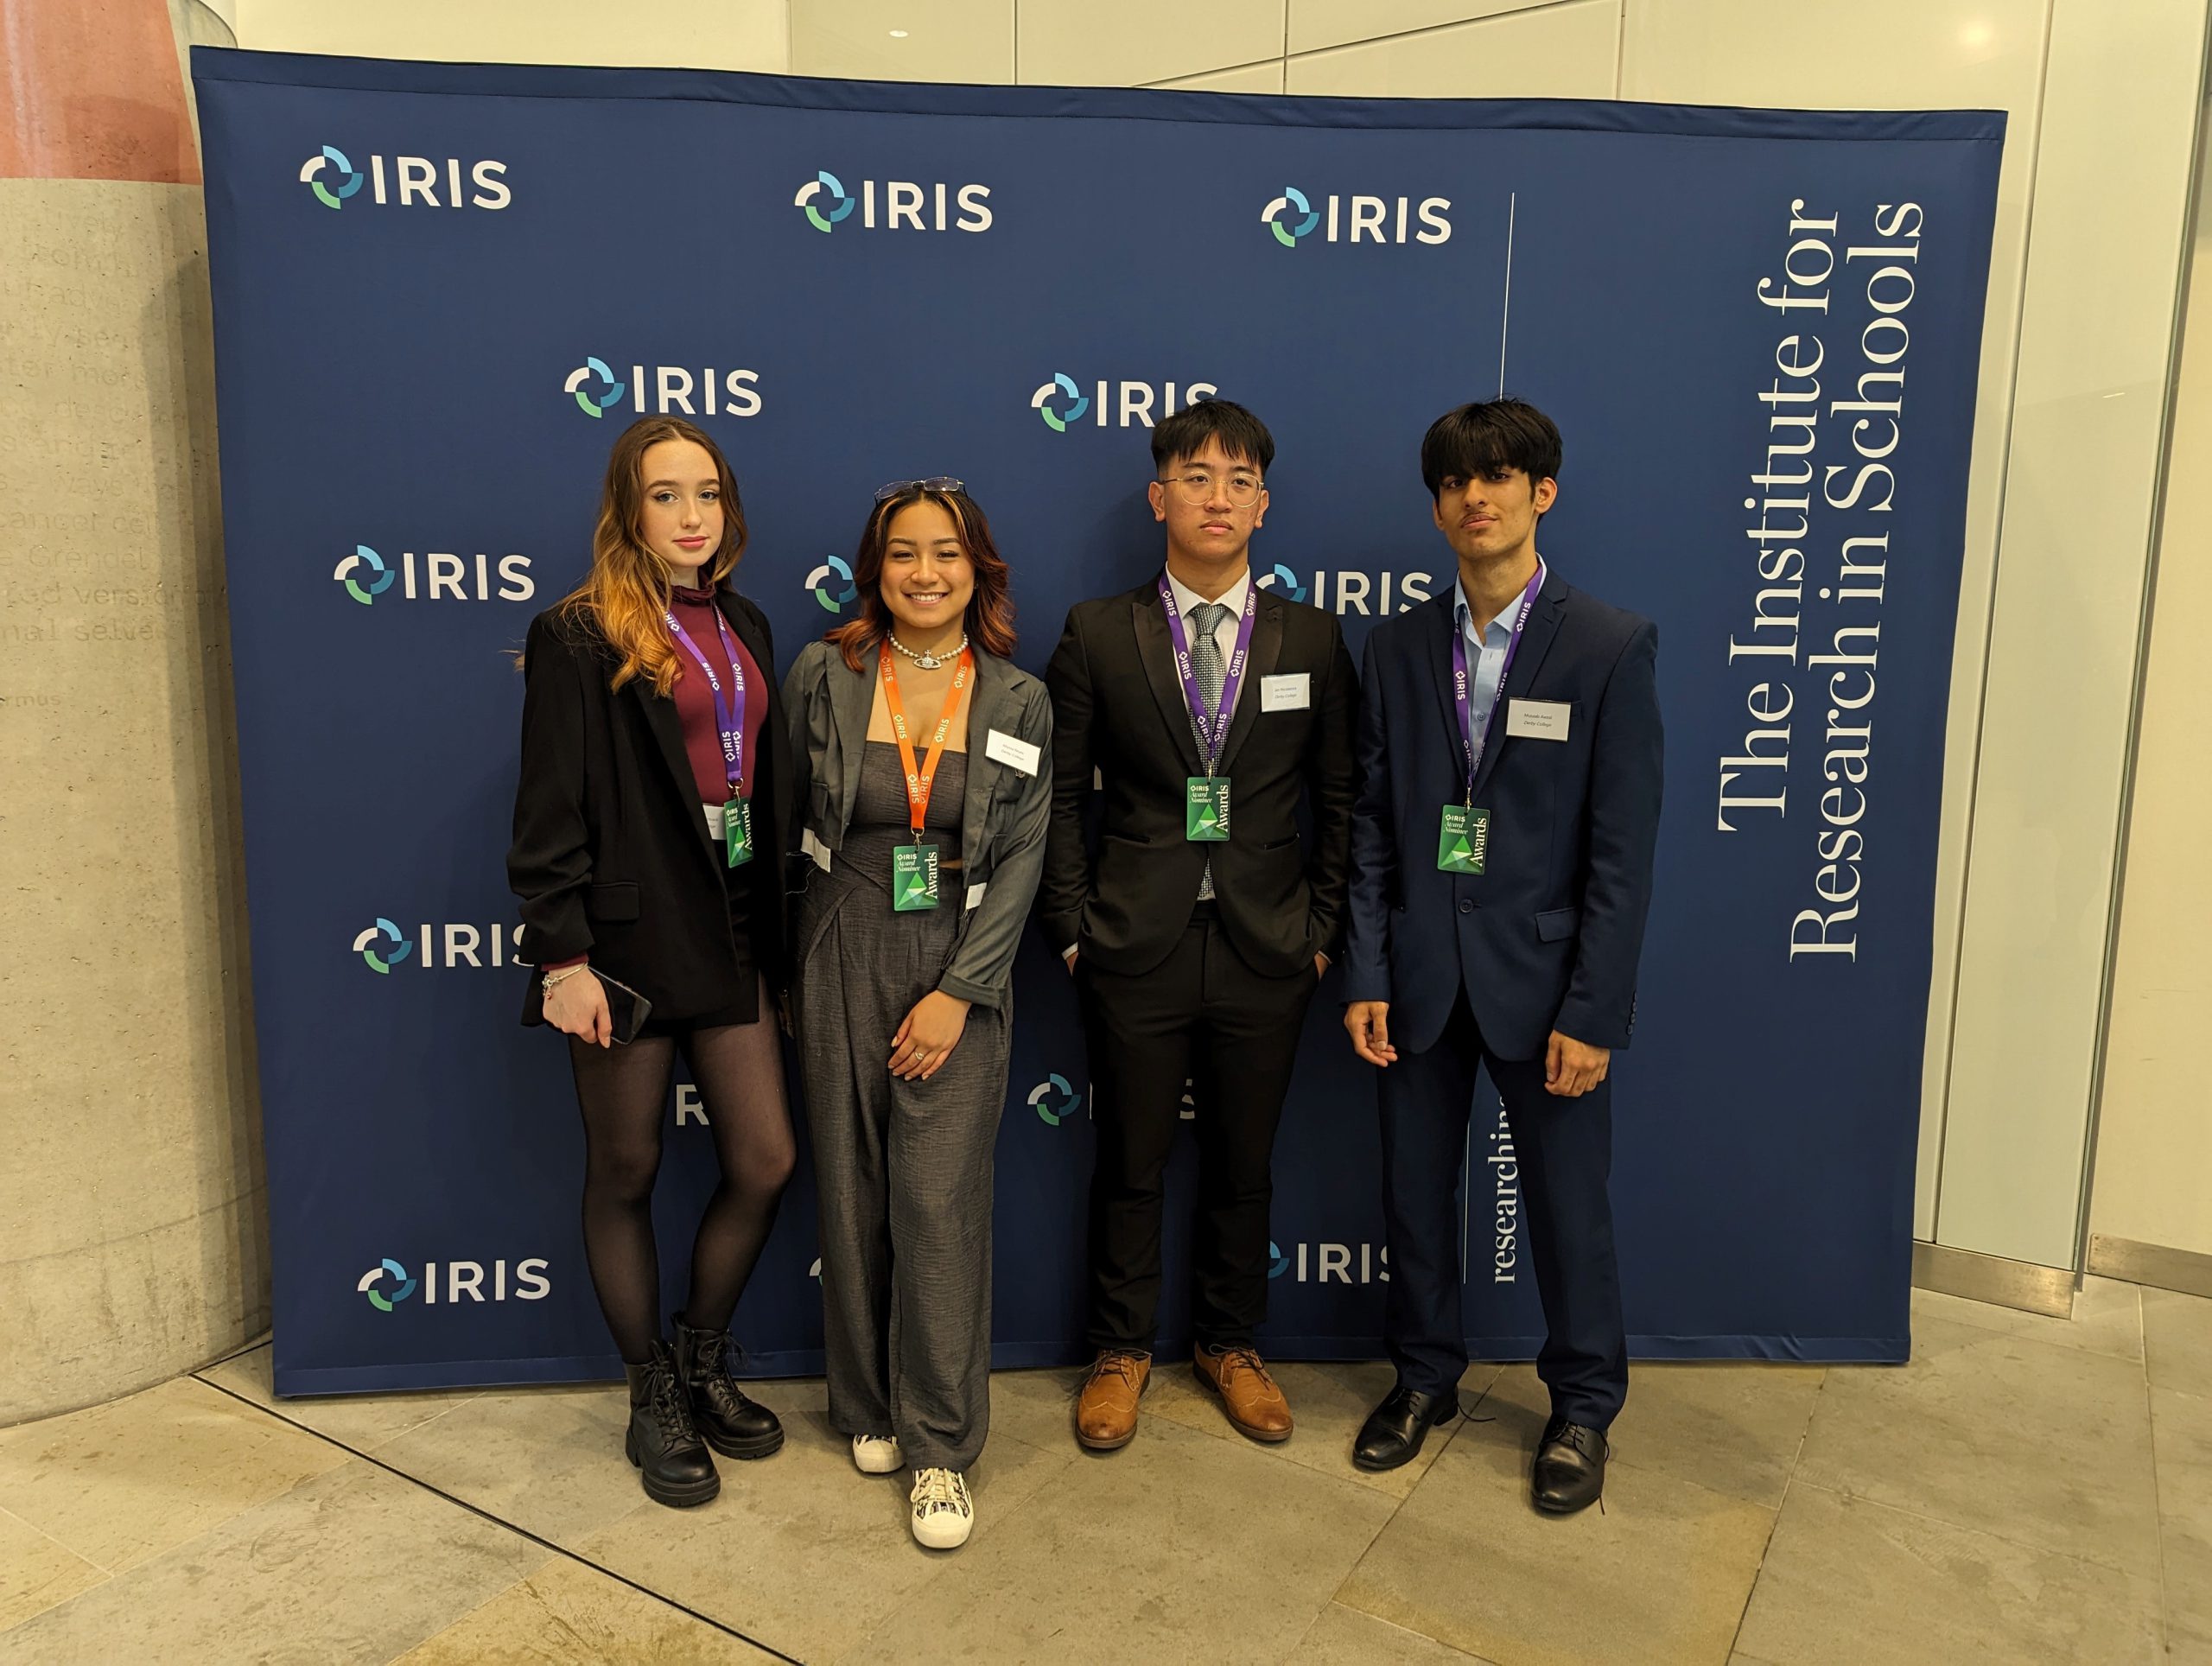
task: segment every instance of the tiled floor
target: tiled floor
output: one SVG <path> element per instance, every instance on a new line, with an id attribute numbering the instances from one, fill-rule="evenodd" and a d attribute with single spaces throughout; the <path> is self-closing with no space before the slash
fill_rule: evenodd
<path id="1" fill-rule="evenodd" d="M 1378 1364 L 1281 1367 L 1300 1425 L 1283 1447 L 1245 1442 L 1178 1366 L 1156 1374 L 1139 1440 L 1116 1456 L 1082 1453 L 1068 1434 L 1072 1371 L 1001 1373 L 989 1447 L 974 1474 L 978 1533 L 957 1555 L 921 1552 L 905 1532 L 905 1480 L 861 1478 L 823 1418 L 818 1382 L 767 1386 L 791 1437 L 773 1459 L 724 1466 L 724 1493 L 703 1510 L 672 1512 L 645 1502 L 619 1450 L 624 1408 L 614 1388 L 273 1402 L 265 1346 L 111 1406 L 0 1432 L 0 1662 L 329 1662 L 868 1661 L 1531 1662 L 2212 1662 L 2212 1301 L 2093 1280 L 2069 1323 L 1920 1293 L 1909 1367 L 1639 1366 L 1616 1437 L 1605 1510 L 1554 1522 L 1529 1510 L 1524 1472 L 1544 1402 L 1529 1368 L 1478 1367 L 1463 1387 L 1470 1420 L 1433 1438 L 1419 1465 L 1378 1478 L 1350 1467 L 1351 1434 L 1390 1374 Z"/>

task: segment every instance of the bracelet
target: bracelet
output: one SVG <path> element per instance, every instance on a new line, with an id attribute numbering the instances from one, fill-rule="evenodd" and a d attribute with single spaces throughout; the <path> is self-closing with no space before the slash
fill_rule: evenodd
<path id="1" fill-rule="evenodd" d="M 542 993 L 548 996 L 558 984 L 579 972 L 588 969 L 588 964 L 579 964 L 558 971 L 544 974 L 542 979 Z"/>

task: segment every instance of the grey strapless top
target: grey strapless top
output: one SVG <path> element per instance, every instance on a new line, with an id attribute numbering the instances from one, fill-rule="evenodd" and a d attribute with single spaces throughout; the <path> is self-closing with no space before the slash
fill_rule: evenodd
<path id="1" fill-rule="evenodd" d="M 911 842 L 912 834 L 905 772 L 896 744 L 871 741 L 865 743 L 858 796 L 853 818 L 833 862 L 833 872 L 843 869 L 864 878 L 888 894 L 893 848 Z M 926 814 L 925 830 L 938 836 L 950 859 L 957 862 L 964 800 L 967 754 L 947 749 L 939 759 Z"/>

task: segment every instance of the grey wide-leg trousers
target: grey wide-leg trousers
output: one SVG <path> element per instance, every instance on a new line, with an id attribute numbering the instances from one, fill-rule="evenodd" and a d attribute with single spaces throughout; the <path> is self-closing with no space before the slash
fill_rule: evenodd
<path id="1" fill-rule="evenodd" d="M 960 918 L 957 908 L 894 914 L 887 894 L 868 882 L 814 874 L 801 912 L 796 1014 L 819 1205 L 830 1421 L 847 1435 L 896 1435 L 909 1466 L 968 1470 L 985 1442 L 988 1417 L 994 1151 L 1009 1071 L 1008 1014 L 976 1005 L 947 1061 L 929 1081 L 901 1081 L 887 1070 L 892 1038 L 912 1006 L 936 986 L 953 953 Z"/>

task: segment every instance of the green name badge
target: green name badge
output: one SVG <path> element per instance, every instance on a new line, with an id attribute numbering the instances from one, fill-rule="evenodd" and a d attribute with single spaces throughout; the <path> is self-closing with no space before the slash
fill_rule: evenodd
<path id="1" fill-rule="evenodd" d="M 1186 778 L 1186 841 L 1223 843 L 1230 840 L 1230 780 L 1226 778 L 1202 776 Z"/>
<path id="2" fill-rule="evenodd" d="M 913 912 L 936 909 L 939 905 L 939 848 L 933 844 L 912 844 L 893 848 L 892 896 L 895 912 Z"/>
<path id="3" fill-rule="evenodd" d="M 1490 813 L 1488 810 L 1447 804 L 1442 811 L 1437 862 L 1438 869 L 1451 873 L 1482 874 L 1485 870 Z"/>
<path id="4" fill-rule="evenodd" d="M 751 823 L 750 800 L 734 798 L 723 805 L 723 824 L 728 866 L 733 868 L 750 862 L 754 855 Z"/>

